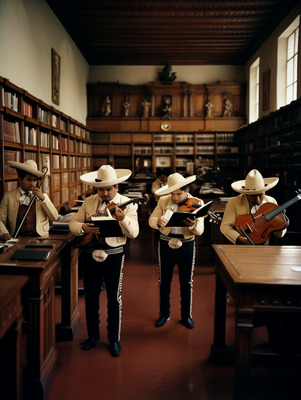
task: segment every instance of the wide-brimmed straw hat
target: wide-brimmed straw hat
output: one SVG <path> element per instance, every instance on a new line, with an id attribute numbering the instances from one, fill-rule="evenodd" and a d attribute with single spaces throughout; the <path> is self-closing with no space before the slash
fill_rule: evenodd
<path id="1" fill-rule="evenodd" d="M 23 163 L 18 162 L 14 161 L 8 161 L 8 163 L 10 167 L 25 171 L 26 172 L 37 177 L 43 177 L 44 175 L 44 173 L 38 170 L 37 163 L 33 160 L 28 160 Z"/>
<path id="2" fill-rule="evenodd" d="M 232 187 L 235 191 L 240 193 L 253 195 L 254 194 L 260 194 L 266 192 L 278 184 L 279 178 L 276 177 L 272 178 L 263 178 L 261 174 L 257 169 L 252 169 L 248 174 L 245 180 L 237 181 L 231 184 Z"/>
<path id="3" fill-rule="evenodd" d="M 84 183 L 91 186 L 100 187 L 106 187 L 113 186 L 119 183 L 127 180 L 132 174 L 131 170 L 125 169 L 115 169 L 109 165 L 103 165 L 96 171 L 84 174 L 80 176 L 80 180 Z"/>
<path id="4" fill-rule="evenodd" d="M 196 175 L 184 178 L 181 174 L 177 173 L 176 173 L 169 175 L 169 176 L 167 180 L 167 184 L 158 189 L 155 193 L 156 195 L 160 196 L 168 194 L 189 184 L 196 180 Z"/>

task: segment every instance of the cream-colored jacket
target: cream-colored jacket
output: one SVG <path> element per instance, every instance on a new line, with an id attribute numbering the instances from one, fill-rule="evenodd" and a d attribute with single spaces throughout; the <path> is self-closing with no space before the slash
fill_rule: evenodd
<path id="1" fill-rule="evenodd" d="M 237 231 L 235 227 L 235 222 L 238 216 L 246 214 L 250 214 L 250 205 L 248 200 L 245 194 L 241 194 L 236 197 L 230 198 L 227 204 L 223 218 L 220 227 L 222 233 L 231 243 L 236 244 L 237 237 L 241 235 Z M 265 195 L 263 203 L 268 202 L 275 204 L 277 204 L 276 200 L 273 197 Z M 280 232 L 272 232 L 277 236 L 281 237 L 286 233 L 286 229 Z"/>
<path id="2" fill-rule="evenodd" d="M 171 227 L 162 227 L 158 225 L 158 219 L 165 214 L 166 210 L 170 209 L 173 203 L 171 195 L 167 195 L 165 196 L 161 196 L 159 200 L 157 205 L 152 213 L 149 218 L 149 224 L 153 229 L 157 229 L 164 235 L 168 236 L 171 230 Z M 200 217 L 195 224 L 192 229 L 188 227 L 182 227 L 182 232 L 185 239 L 193 239 L 195 235 L 201 235 L 204 231 L 204 217 Z M 205 204 L 202 200 L 198 199 L 203 206 Z M 189 197 L 193 197 L 189 194 L 188 195 Z"/>
<path id="3" fill-rule="evenodd" d="M 120 227 L 124 235 L 120 237 L 112 237 L 104 238 L 107 244 L 112 247 L 116 247 L 126 244 L 126 237 L 133 238 L 138 236 L 139 232 L 139 228 L 137 210 L 137 205 L 133 204 L 129 204 L 124 210 L 125 214 L 124 220 L 119 222 Z M 78 211 L 72 218 L 69 224 L 70 231 L 75 235 L 82 235 L 82 226 L 85 221 L 90 217 L 96 213 L 99 203 L 99 195 L 95 194 L 85 199 L 84 202 Z M 116 204 L 121 204 L 126 202 L 130 200 L 129 198 L 121 195 L 118 192 L 112 201 Z"/>
<path id="4" fill-rule="evenodd" d="M 21 196 L 19 188 L 12 191 L 6 192 L 4 195 L 0 205 L 0 236 L 7 233 L 13 235 L 16 229 L 16 224 L 19 205 L 19 200 Z M 46 193 L 42 193 L 46 198 L 42 201 L 35 199 L 36 209 L 36 232 L 41 236 L 47 236 L 48 234 L 50 222 L 52 222 L 58 219 L 58 213 L 55 207 Z"/>

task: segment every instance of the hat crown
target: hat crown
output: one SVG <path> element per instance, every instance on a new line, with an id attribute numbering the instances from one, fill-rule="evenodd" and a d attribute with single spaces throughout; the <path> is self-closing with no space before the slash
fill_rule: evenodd
<path id="1" fill-rule="evenodd" d="M 105 182 L 108 181 L 116 180 L 117 178 L 116 172 L 115 171 L 112 166 L 108 165 L 104 165 L 100 167 L 97 172 L 97 180 Z"/>
<path id="2" fill-rule="evenodd" d="M 37 163 L 33 160 L 28 160 L 24 162 L 24 166 L 25 165 L 29 167 L 38 171 Z"/>
<path id="3" fill-rule="evenodd" d="M 258 170 L 254 169 L 255 170 L 251 170 L 248 174 L 245 181 L 245 189 L 248 190 L 257 190 L 264 189 L 266 185 L 265 184 L 264 180 L 261 174 Z"/>
<path id="4" fill-rule="evenodd" d="M 172 174 L 168 177 L 167 182 L 168 187 L 171 187 L 180 184 L 182 181 L 184 187 L 186 185 L 186 181 L 184 177 L 180 174 L 179 173 L 175 173 L 173 174 Z"/>

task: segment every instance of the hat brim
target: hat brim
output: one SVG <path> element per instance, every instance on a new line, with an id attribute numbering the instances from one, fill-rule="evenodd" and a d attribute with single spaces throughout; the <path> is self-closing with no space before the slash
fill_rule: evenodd
<path id="1" fill-rule="evenodd" d="M 170 186 L 166 185 L 158 189 L 154 194 L 160 196 L 169 194 L 174 191 L 191 183 L 196 180 L 196 175 L 194 175 L 186 178 L 185 177 L 185 181 L 178 182 L 178 183 L 169 187 Z"/>
<path id="2" fill-rule="evenodd" d="M 125 181 L 131 176 L 132 172 L 131 170 L 125 169 L 117 169 L 115 170 L 117 178 L 117 179 L 112 180 L 108 181 L 102 181 L 96 182 L 97 176 L 97 172 L 99 171 L 95 171 L 88 173 L 84 174 L 80 176 L 80 180 L 84 183 L 91 186 L 98 187 L 106 187 L 113 186 L 117 184 Z"/>
<path id="3" fill-rule="evenodd" d="M 26 172 L 34 176 L 39 177 L 43 177 L 44 175 L 44 173 L 22 163 L 13 161 L 8 161 L 8 163 L 10 167 L 25 171 Z"/>
<path id="4" fill-rule="evenodd" d="M 245 186 L 245 180 L 237 181 L 231 184 L 232 189 L 237 192 L 239 193 L 252 195 L 259 194 L 263 193 L 271 189 L 275 186 L 276 186 L 279 180 L 279 178 L 275 177 L 277 178 L 264 178 L 264 182 L 265 186 L 261 188 L 255 189 L 246 189 Z"/>

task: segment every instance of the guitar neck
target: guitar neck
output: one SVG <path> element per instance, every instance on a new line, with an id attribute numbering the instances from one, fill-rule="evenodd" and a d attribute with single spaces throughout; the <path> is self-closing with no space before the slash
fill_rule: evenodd
<path id="1" fill-rule="evenodd" d="M 288 201 L 274 210 L 266 214 L 266 218 L 268 221 L 270 220 L 283 211 L 287 208 L 295 203 L 299 200 L 300 200 L 301 196 L 301 195 L 297 195 L 296 197 Z"/>

